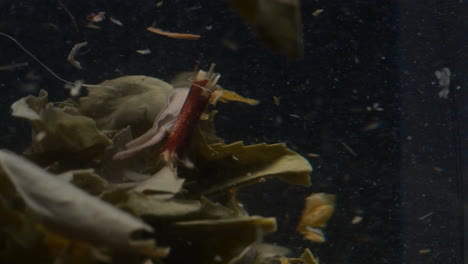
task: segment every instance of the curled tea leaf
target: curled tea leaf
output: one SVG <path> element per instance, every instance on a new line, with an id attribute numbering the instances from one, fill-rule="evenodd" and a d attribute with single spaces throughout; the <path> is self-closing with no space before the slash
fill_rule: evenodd
<path id="1" fill-rule="evenodd" d="M 88 95 L 79 99 L 80 103 L 79 110 L 85 115 L 92 118 L 96 121 L 97 127 L 102 130 L 119 130 L 128 126 L 132 126 L 132 131 L 135 135 L 139 135 L 150 127 L 153 121 L 165 105 L 167 97 L 172 90 L 172 85 L 156 78 L 144 76 L 126 76 L 116 79 L 104 81 L 100 87 L 87 87 L 88 91 Z"/>
<path id="2" fill-rule="evenodd" d="M 168 253 L 168 249 L 155 247 L 155 240 L 134 238 L 135 234 L 143 231 L 152 232 L 152 228 L 140 220 L 114 207 L 109 204 L 90 195 L 67 182 L 58 178 L 27 160 L 8 151 L 0 150 L 0 164 L 2 169 L 11 181 L 29 208 L 50 228 L 72 238 L 98 245 L 130 251 L 134 251 L 153 256 L 162 257 Z"/>
<path id="3" fill-rule="evenodd" d="M 158 115 L 154 121 L 153 127 L 144 134 L 127 144 L 127 149 L 117 153 L 114 157 L 114 159 L 124 159 L 132 156 L 144 149 L 154 145 L 162 141 L 165 137 L 172 129 L 188 95 L 189 89 L 187 88 L 179 88 L 173 90 L 167 98 L 167 103 Z"/>
<path id="4" fill-rule="evenodd" d="M 325 227 L 327 222 L 332 215 L 334 211 L 335 205 L 335 195 L 322 193 L 318 193 L 310 195 L 306 198 L 305 205 L 297 229 L 305 238 L 315 242 L 325 242 L 325 237 L 323 233 L 320 228 Z"/>
<path id="5" fill-rule="evenodd" d="M 30 121 L 34 133 L 33 142 L 31 149 L 32 153 L 36 154 L 43 153 L 60 155 L 62 157 L 63 153 L 73 153 L 74 155 L 67 154 L 65 158 L 75 158 L 80 157 L 79 153 L 86 154 L 87 158 L 102 150 L 111 143 L 110 139 L 96 128 L 95 122 L 91 119 L 87 117 L 74 114 L 68 109 L 55 107 L 51 104 L 47 103 L 47 92 L 41 91 L 38 97 L 30 96 L 21 99 L 12 104 L 12 115 L 16 117 L 24 118 Z"/>

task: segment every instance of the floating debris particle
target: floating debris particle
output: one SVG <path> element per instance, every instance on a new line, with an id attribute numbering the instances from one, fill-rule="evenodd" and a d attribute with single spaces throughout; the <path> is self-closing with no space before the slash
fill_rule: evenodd
<path id="1" fill-rule="evenodd" d="M 381 111 L 385 110 L 380 106 L 380 103 L 376 102 L 371 105 L 373 106 L 369 106 L 365 109 L 367 109 L 367 111 Z"/>
<path id="2" fill-rule="evenodd" d="M 85 27 L 93 29 L 102 29 L 102 27 L 98 26 L 91 22 L 90 22 L 86 24 Z"/>
<path id="3" fill-rule="evenodd" d="M 279 96 L 273 96 L 273 100 L 275 105 L 278 106 L 280 105 L 280 101 L 281 97 Z"/>
<path id="4" fill-rule="evenodd" d="M 176 33 L 172 32 L 164 31 L 158 28 L 152 27 L 148 27 L 147 30 L 153 33 L 165 36 L 176 39 L 195 40 L 197 40 L 201 38 L 201 36 L 200 35 L 185 33 Z"/>
<path id="5" fill-rule="evenodd" d="M 156 7 L 160 8 L 161 7 L 163 6 L 163 1 L 159 1 L 156 5 Z"/>
<path id="6" fill-rule="evenodd" d="M 355 64 L 360 64 L 360 60 L 359 57 L 355 56 L 354 59 Z"/>
<path id="7" fill-rule="evenodd" d="M 222 42 L 224 46 L 228 49 L 232 51 L 237 51 L 239 49 L 237 44 L 236 43 L 232 41 L 227 39 L 223 39 Z"/>
<path id="8" fill-rule="evenodd" d="M 83 87 L 84 81 L 82 80 L 78 80 L 76 81 L 75 81 L 74 85 L 69 84 L 65 84 L 64 86 L 65 88 L 70 90 L 70 94 L 72 97 L 76 97 L 80 95 L 81 89 L 82 85 Z"/>
<path id="9" fill-rule="evenodd" d="M 33 54 L 14 38 L 7 34 L 0 32 L 0 35 L 5 37 L 11 40 L 12 41 L 21 49 L 37 62 L 53 76 L 58 80 L 68 84 L 74 85 L 75 83 L 69 81 L 64 79 L 59 76 L 51 69 L 41 61 Z M 83 86 L 90 87 L 99 87 L 97 86 L 104 87 L 101 85 L 97 85 L 83 84 Z"/>
<path id="10" fill-rule="evenodd" d="M 358 224 L 362 222 L 363 218 L 362 216 L 354 216 L 352 220 L 351 219 L 351 224 Z"/>
<path id="11" fill-rule="evenodd" d="M 320 156 L 320 154 L 312 153 L 308 153 L 306 154 L 308 157 L 315 158 L 319 158 Z"/>
<path id="12" fill-rule="evenodd" d="M 46 136 L 46 132 L 42 131 L 38 133 L 37 133 L 35 137 L 35 140 L 38 142 L 42 141 Z"/>
<path id="13" fill-rule="evenodd" d="M 69 55 L 68 56 L 68 61 L 75 67 L 79 69 L 82 69 L 81 64 L 77 61 L 74 58 L 79 49 L 80 49 L 88 44 L 87 42 L 83 42 L 81 43 L 77 43 L 71 50 Z"/>
<path id="14" fill-rule="evenodd" d="M 347 150 L 354 156 L 356 157 L 358 156 L 356 152 L 350 147 L 345 143 L 344 142 L 340 142 L 345 148 Z"/>
<path id="15" fill-rule="evenodd" d="M 433 215 L 433 212 L 431 212 L 423 216 L 418 218 L 418 220 L 423 220 Z"/>
<path id="16" fill-rule="evenodd" d="M 420 254 L 427 254 L 431 252 L 433 250 L 429 249 L 421 249 L 417 252 Z"/>
<path id="17" fill-rule="evenodd" d="M 367 131 L 369 131 L 377 129 L 381 127 L 383 123 L 382 121 L 373 121 L 368 123 L 361 129 L 366 132 Z"/>
<path id="18" fill-rule="evenodd" d="M 442 89 L 440 90 L 438 94 L 440 98 L 447 99 L 448 97 L 450 84 L 451 72 L 449 68 L 445 67 L 440 70 L 435 71 L 434 73 L 437 79 L 438 79 L 439 85 Z"/>
<path id="19" fill-rule="evenodd" d="M 148 47 L 147 49 L 137 50 L 135 51 L 138 53 L 143 55 L 147 55 L 152 53 L 150 49 Z"/>
<path id="20" fill-rule="evenodd" d="M 324 12 L 324 9 L 318 9 L 316 10 L 311 14 L 316 17 L 317 16 Z"/>
<path id="21" fill-rule="evenodd" d="M 17 69 L 18 68 L 26 67 L 30 65 L 26 62 L 22 62 L 24 63 L 16 63 L 8 65 L 0 65 L 0 71 L 12 71 Z"/>
<path id="22" fill-rule="evenodd" d="M 98 12 L 98 14 L 92 13 L 88 15 L 86 19 L 89 21 L 94 22 L 100 22 L 104 20 L 105 20 L 106 17 L 105 16 L 106 12 Z"/>
<path id="23" fill-rule="evenodd" d="M 123 26 L 123 23 L 119 20 L 116 19 L 112 17 L 110 17 L 109 20 L 113 23 L 119 26 Z"/>
<path id="24" fill-rule="evenodd" d="M 59 28 L 56 24 L 48 22 L 46 23 L 42 23 L 41 26 L 46 29 L 50 30 L 54 30 L 55 31 L 59 30 Z"/>
<path id="25" fill-rule="evenodd" d="M 293 114 L 289 114 L 289 116 L 294 118 L 302 120 L 302 119 L 299 115 Z"/>

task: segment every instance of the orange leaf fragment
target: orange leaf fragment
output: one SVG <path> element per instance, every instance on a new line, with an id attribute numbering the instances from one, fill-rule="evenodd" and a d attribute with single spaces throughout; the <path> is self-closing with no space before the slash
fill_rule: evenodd
<path id="1" fill-rule="evenodd" d="M 153 33 L 165 36 L 176 39 L 196 40 L 197 40 L 201 38 L 201 36 L 200 35 L 184 33 L 175 33 L 161 30 L 161 29 L 153 27 L 148 27 L 147 30 Z"/>

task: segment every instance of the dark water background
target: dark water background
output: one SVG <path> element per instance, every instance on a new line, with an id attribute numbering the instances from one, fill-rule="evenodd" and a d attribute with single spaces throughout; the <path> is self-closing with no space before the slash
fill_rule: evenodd
<path id="1" fill-rule="evenodd" d="M 217 71 L 222 74 L 221 85 L 242 95 L 262 100 L 261 105 L 254 107 L 233 103 L 218 106 L 220 113 L 216 124 L 219 135 L 229 141 L 243 140 L 248 143 L 267 142 L 283 142 L 301 154 L 318 153 L 320 158 L 308 157 L 315 170 L 311 175 L 313 184 L 310 188 L 293 187 L 273 180 L 248 189 L 240 196 L 251 214 L 278 217 L 279 231 L 269 236 L 268 241 L 291 247 L 297 252 L 308 246 L 323 263 L 463 263 L 465 230 L 463 173 L 467 172 L 467 143 L 468 5 L 457 1 L 444 0 L 412 1 L 302 1 L 305 50 L 304 60 L 289 61 L 267 50 L 258 43 L 252 31 L 224 1 L 165 1 L 159 9 L 152 0 L 126 1 L 62 1 L 78 22 L 80 42 L 87 41 L 88 45 L 76 57 L 85 69 L 79 71 L 65 60 L 76 38 L 69 16 L 54 0 L 28 1 L 0 0 L 0 30 L 15 37 L 42 61 L 67 80 L 83 79 L 89 84 L 126 75 L 146 75 L 169 80 L 178 72 L 191 70 L 196 60 L 201 60 L 205 68 L 212 62 L 217 63 Z M 49 91 L 51 100 L 62 100 L 69 95 L 62 85 L 9 40 L 0 37 L 0 65 L 29 61 L 29 67 L 0 73 L 0 147 L 21 151 L 29 143 L 29 128 L 26 123 L 9 117 L 11 103 L 28 93 L 23 84 L 32 84 Z M 337 210 L 325 231 L 328 241 L 323 244 L 314 244 L 302 239 L 295 229 L 305 197 L 314 192 L 329 192 L 337 195 Z M 203 35 L 200 41 L 176 40 L 156 35 L 144 30 L 154 22 L 161 28 L 176 32 L 189 32 Z M 448 66 L 452 73 L 451 91 L 447 100 L 438 97 L 439 87 L 434 72 Z M 124 27 L 116 26 L 107 20 L 98 24 L 102 30 L 85 28 L 87 14 L 102 11 L 124 22 Z M 134 50 L 150 48 L 153 54 L 142 56 Z M 239 48 L 233 51 L 224 44 L 225 40 L 233 43 Z M 363 217 L 362 223 L 352 224 L 351 220 L 358 215 Z M 279 107 L 273 103 L 273 96 L 281 96 Z M 311 14 L 317 9 L 325 9 L 318 17 Z M 54 23 L 58 29 L 52 29 L 43 23 Z M 428 254 L 419 254 L 423 249 L 431 249 Z M 376 129 L 368 129 L 370 124 L 378 125 Z M 356 155 L 347 149 L 344 144 L 350 147 Z"/>

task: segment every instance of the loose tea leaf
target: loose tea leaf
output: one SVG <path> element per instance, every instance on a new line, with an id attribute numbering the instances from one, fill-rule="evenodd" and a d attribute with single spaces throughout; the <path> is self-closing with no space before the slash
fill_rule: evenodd
<path id="1" fill-rule="evenodd" d="M 161 199 L 157 197 L 151 195 L 147 195 L 136 192 L 130 192 L 128 195 L 128 200 L 120 205 L 122 205 L 129 208 L 138 215 L 152 219 L 160 219 L 158 220 L 167 219 L 172 219 L 183 218 L 189 215 L 199 212 L 201 208 L 201 203 L 196 200 Z"/>
<path id="2" fill-rule="evenodd" d="M 159 79 L 145 76 L 126 76 L 119 78 L 105 81 L 98 87 L 88 87 L 88 96 L 80 98 L 80 103 L 79 110 L 85 115 L 94 119 L 99 129 L 116 131 L 131 125 L 133 135 L 139 135 L 151 127 L 154 120 L 166 103 L 166 98 L 172 90 L 173 86 Z"/>
<path id="3" fill-rule="evenodd" d="M 73 153 L 76 158 L 85 155 L 93 156 L 97 152 L 103 149 L 111 143 L 110 139 L 96 128 L 94 121 L 88 117 L 70 114 L 59 108 L 53 106 L 47 103 L 47 92 L 41 91 L 38 97 L 29 96 L 19 100 L 12 105 L 13 116 L 27 119 L 30 121 L 34 134 L 31 150 L 32 154 L 38 154 L 42 153 L 56 155 L 61 155 L 57 153 Z M 72 154 L 67 157 L 72 159 Z"/>
<path id="4" fill-rule="evenodd" d="M 138 152 L 144 149 L 154 145 L 162 141 L 169 133 L 172 129 L 181 110 L 189 91 L 189 88 L 179 88 L 174 90 L 167 96 L 167 101 L 164 107 L 155 119 L 152 128 L 142 135 L 134 140 L 126 144 L 127 149 L 119 152 L 114 157 L 114 159 L 125 159 L 134 155 Z"/>
<path id="5" fill-rule="evenodd" d="M 158 198 L 165 199 L 173 198 L 175 194 L 181 191 L 183 184 L 185 180 L 177 176 L 177 170 L 168 166 L 165 166 L 159 171 L 153 175 L 149 178 L 141 182 L 133 188 L 133 190 L 147 194 L 151 194 L 158 197 Z"/>
<path id="6" fill-rule="evenodd" d="M 316 227 L 325 227 L 328 220 L 332 215 L 334 211 L 335 205 L 335 195 L 322 193 L 319 193 L 310 195 L 306 198 L 305 205 L 297 229 L 305 238 L 315 242 L 324 242 L 325 238 L 321 230 Z"/>
<path id="7" fill-rule="evenodd" d="M 218 264 L 287 263 L 313 264 L 309 255 L 305 255 L 304 259 L 279 257 L 288 252 L 284 247 L 260 247 L 265 235 L 276 230 L 276 219 L 250 215 L 236 197 L 237 190 L 246 185 L 260 183 L 269 177 L 276 177 L 288 183 L 309 186 L 312 168 L 306 159 L 282 144 L 261 144 L 246 146 L 241 142 L 226 144 L 214 134 L 214 111 L 206 110 L 190 122 L 198 124 L 187 139 L 186 149 L 175 163 L 165 164 L 160 157 L 162 143 L 174 124 L 187 96 L 188 88 L 176 88 L 158 79 L 141 76 L 128 76 L 107 81 L 96 87 L 89 87 L 89 95 L 80 99 L 79 103 L 69 100 L 54 105 L 47 103 L 47 92 L 41 91 L 38 97 L 30 96 L 19 100 L 12 106 L 14 115 L 29 120 L 35 133 L 32 150 L 34 160 L 44 161 L 47 171 L 26 160 L 7 151 L 0 151 L 0 212 L 7 211 L 7 227 L 19 233 L 10 220 L 23 219 L 19 226 L 31 227 L 24 238 L 20 232 L 19 239 L 34 238 L 37 242 L 26 241 L 24 245 L 51 250 L 44 257 L 51 257 L 57 262 L 70 260 L 70 263 L 87 263 L 94 260 L 90 245 L 102 247 L 112 253 L 121 250 L 159 258 L 166 256 L 167 263 Z M 211 104 L 233 100 L 253 105 L 259 102 L 217 87 L 208 99 Z M 17 212 L 19 218 L 1 207 L 19 197 L 13 189 L 17 190 L 21 198 L 40 221 L 27 215 L 23 211 Z M 315 225 L 325 224 L 323 219 L 312 223 L 308 219 L 303 230 L 311 231 Z M 166 247 L 156 247 L 154 240 L 138 238 L 149 237 L 148 232 Z M 17 238 L 15 232 L 6 234 L 6 238 Z M 192 166 L 178 166 L 180 161 Z M 166 246 L 172 248 L 169 256 Z M 178 83 L 193 84 L 185 80 Z M 53 175 L 48 170 L 61 174 Z M 0 246 L 3 239 L 0 231 Z M 132 133 L 138 137 L 133 141 Z M 125 159 L 115 160 L 114 156 Z"/>
<path id="8" fill-rule="evenodd" d="M 14 185 L 28 207 L 49 227 L 73 238 L 99 245 L 126 250 L 132 250 L 153 256 L 162 257 L 168 253 L 167 249 L 156 248 L 154 240 L 135 239 L 132 234 L 143 231 L 152 232 L 153 228 L 138 219 L 88 194 L 65 181 L 60 179 L 21 157 L 7 151 L 0 150 L 0 166 Z"/>
<path id="9" fill-rule="evenodd" d="M 108 183 L 97 174 L 95 173 L 93 169 L 85 169 L 81 170 L 76 170 L 68 171 L 56 176 L 66 180 L 70 182 L 79 188 L 87 192 L 92 195 L 98 195 L 103 192 L 105 188 Z"/>
<path id="10" fill-rule="evenodd" d="M 307 160 L 295 152 L 289 149 L 283 144 L 261 144 L 246 146 L 241 142 L 236 142 L 228 145 L 219 143 L 210 145 L 201 150 L 200 155 L 193 158 L 201 176 L 199 182 L 203 194 L 210 194 L 220 192 L 257 182 L 266 177 L 270 177 L 274 176 L 291 184 L 307 186 L 311 185 L 309 175 L 312 170 L 312 168 Z"/>

